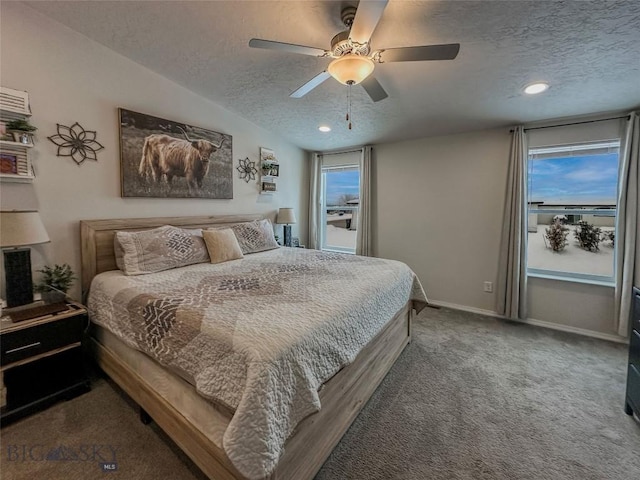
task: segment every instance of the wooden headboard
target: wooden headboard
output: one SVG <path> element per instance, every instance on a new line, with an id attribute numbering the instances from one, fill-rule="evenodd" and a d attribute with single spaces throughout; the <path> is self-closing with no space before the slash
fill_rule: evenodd
<path id="1" fill-rule="evenodd" d="M 81 269 L 82 297 L 86 298 L 93 277 L 99 273 L 117 269 L 114 251 L 114 237 L 116 232 L 124 230 L 137 231 L 154 228 L 165 225 L 171 225 L 189 228 L 198 228 L 219 227 L 266 218 L 261 214 L 247 214 L 245 215 L 232 215 L 210 216 L 137 218 L 119 219 L 87 220 L 80 221 L 81 251 Z"/>

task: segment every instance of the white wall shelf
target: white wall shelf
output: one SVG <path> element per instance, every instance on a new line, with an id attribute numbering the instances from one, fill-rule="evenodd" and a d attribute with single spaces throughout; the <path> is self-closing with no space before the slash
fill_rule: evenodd
<path id="1" fill-rule="evenodd" d="M 33 181 L 34 177 L 31 161 L 28 150 L 34 147 L 33 143 L 27 144 L 9 140 L 0 140 L 0 160 L 2 163 L 2 172 L 0 172 L 0 181 L 5 182 L 16 182 L 27 183 Z M 31 116 L 28 93 L 4 87 L 0 87 L 0 120 L 4 123 L 13 120 L 26 119 Z"/>
<path id="2" fill-rule="evenodd" d="M 31 116 L 28 93 L 24 91 L 20 91 L 5 87 L 0 87 L 0 110 L 2 114 L 2 118 L 10 120 L 17 119 L 23 119 Z"/>
<path id="3" fill-rule="evenodd" d="M 260 180 L 260 194 L 272 194 L 277 193 L 277 183 L 278 175 L 268 175 L 262 174 Z M 270 190 L 265 188 L 265 183 L 273 186 L 274 190 Z"/>
<path id="4" fill-rule="evenodd" d="M 32 144 L 25 144 L 20 142 L 4 140 L 0 140 L 0 147 L 11 148 L 32 148 L 35 146 Z"/>
<path id="5" fill-rule="evenodd" d="M 272 194 L 277 193 L 277 181 L 280 171 L 280 166 L 273 150 L 264 147 L 260 147 L 260 171 L 261 175 L 260 180 L 260 194 Z"/>
<path id="6" fill-rule="evenodd" d="M 0 173 L 0 182 L 26 183 L 32 182 L 35 177 L 32 175 L 23 175 L 4 173 Z"/>

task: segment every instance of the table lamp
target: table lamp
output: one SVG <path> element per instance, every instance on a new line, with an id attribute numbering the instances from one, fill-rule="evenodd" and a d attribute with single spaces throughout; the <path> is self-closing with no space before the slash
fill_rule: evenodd
<path id="1" fill-rule="evenodd" d="M 277 217 L 276 224 L 284 224 L 283 230 L 284 242 L 284 246 L 291 247 L 291 224 L 295 224 L 296 220 L 293 208 L 280 208 Z"/>
<path id="2" fill-rule="evenodd" d="M 16 307 L 33 302 L 33 291 L 30 249 L 21 247 L 49 242 L 50 240 L 43 224 L 37 211 L 0 211 L 0 247 L 4 248 L 4 265 L 6 281 L 6 295 L 7 307 Z"/>

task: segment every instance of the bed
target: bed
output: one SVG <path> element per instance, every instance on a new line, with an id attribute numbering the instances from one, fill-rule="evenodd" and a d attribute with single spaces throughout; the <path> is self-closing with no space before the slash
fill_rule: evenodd
<path id="1" fill-rule="evenodd" d="M 294 400 L 282 402 L 293 406 L 276 422 L 286 435 L 281 446 L 270 440 L 258 439 L 258 445 L 266 444 L 267 451 L 253 452 L 251 442 L 266 428 L 251 430 L 255 424 L 263 425 L 257 404 L 276 404 L 270 400 L 277 397 L 290 398 L 276 390 L 265 395 L 264 403 L 258 396 L 249 404 L 250 381 L 246 381 L 244 396 L 234 401 L 234 394 L 225 397 L 218 389 L 221 384 L 205 379 L 201 383 L 194 379 L 200 370 L 189 371 L 180 356 L 168 355 L 177 361 L 173 365 L 161 355 L 152 359 L 143 348 L 114 334 L 113 330 L 95 305 L 116 304 L 116 309 L 107 318 L 126 314 L 122 302 L 110 300 L 94 301 L 94 325 L 91 342 L 96 362 L 190 457 L 208 477 L 216 479 L 272 478 L 277 479 L 310 479 L 314 476 L 391 367 L 411 338 L 411 320 L 415 310 L 426 305 L 426 298 L 415 277 L 407 299 L 394 294 L 389 300 L 375 307 L 382 318 L 374 320 L 380 325 L 373 333 L 346 335 L 342 339 L 323 334 L 329 338 L 327 345 L 345 342 L 345 352 L 361 341 L 356 354 L 327 353 L 319 358 L 340 357 L 332 367 L 320 366 L 332 375 L 318 384 L 304 385 L 314 395 L 307 402 L 317 408 L 297 408 Z M 286 277 L 315 263 L 323 266 L 333 264 L 342 271 L 366 272 L 365 268 L 377 269 L 391 276 L 406 275 L 397 262 L 327 254 L 321 252 L 287 248 L 253 254 L 221 266 L 200 264 L 141 280 L 121 275 L 115 262 L 114 237 L 117 231 L 138 231 L 169 225 L 185 228 L 220 228 L 261 220 L 259 214 L 197 217 L 166 217 L 142 219 L 91 220 L 81 222 L 82 277 L 83 295 L 87 295 L 94 279 L 94 296 L 103 291 L 114 290 L 113 298 L 123 298 L 119 288 L 128 295 L 127 306 L 149 296 L 144 289 L 171 283 L 191 288 L 189 282 L 199 286 L 217 277 L 239 289 L 237 281 L 244 281 L 248 272 L 276 270 L 274 276 L 287 285 L 280 290 L 300 290 L 312 300 L 305 307 L 309 318 L 299 319 L 301 325 L 312 324 L 333 304 L 318 302 L 320 283 L 330 283 L 310 270 L 302 277 Z M 277 303 L 265 301 L 274 293 L 264 291 L 264 312 L 272 311 L 271 319 L 260 333 L 266 345 L 273 338 L 284 338 L 277 342 L 306 356 L 308 352 L 287 336 L 287 330 L 296 330 L 298 322 L 286 320 L 279 327 L 273 319 L 282 318 L 282 295 Z M 241 298 L 234 297 L 225 316 L 243 318 Z M 256 348 L 261 362 L 248 362 L 271 373 L 277 361 L 262 361 L 267 351 Z M 349 311 L 364 312 L 360 321 L 373 323 L 375 315 L 369 315 L 363 302 L 349 306 Z M 327 293 L 340 301 L 335 304 L 344 307 L 349 302 L 342 289 Z M 234 323 L 234 341 L 244 353 L 248 346 L 242 345 L 237 333 L 246 324 Z M 264 469 L 254 468 L 253 454 L 257 459 L 266 458 Z M 202 331 L 190 333 L 189 342 L 198 344 Z M 296 394 L 290 397 L 305 397 L 307 391 L 289 386 Z M 215 308 L 203 307 L 202 312 L 221 313 Z M 226 279 L 229 272 L 242 272 L 231 280 Z M 278 282 L 269 284 L 269 290 L 280 289 Z M 381 293 L 375 289 L 369 297 L 376 299 Z M 278 329 L 278 334 L 269 338 L 270 331 Z M 292 424 L 287 427 L 285 419 L 290 415 Z M 209 371 L 214 372 L 222 364 L 215 364 Z M 302 285 L 300 278 L 307 279 L 309 285 Z M 319 343 L 314 336 L 307 344 Z M 211 401 L 209 393 L 222 401 Z M 281 369 L 272 377 L 281 378 Z M 212 356 L 203 350 L 202 357 Z M 352 262 L 345 271 L 345 262 Z"/>

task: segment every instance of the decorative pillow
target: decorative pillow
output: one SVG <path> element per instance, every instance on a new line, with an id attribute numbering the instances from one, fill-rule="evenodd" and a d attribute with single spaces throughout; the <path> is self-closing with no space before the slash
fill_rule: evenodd
<path id="1" fill-rule="evenodd" d="M 209 258 L 206 246 L 202 237 L 202 230 L 187 230 L 167 225 L 155 229 L 133 232 L 122 231 L 116 232 L 114 240 L 117 266 L 126 275 L 137 275 L 151 273 L 198 263 L 208 262 Z"/>
<path id="2" fill-rule="evenodd" d="M 243 254 L 247 254 L 274 249 L 279 247 L 275 239 L 271 222 L 267 219 L 258 220 L 234 225 L 231 228 L 235 234 Z"/>
<path id="3" fill-rule="evenodd" d="M 233 231 L 229 228 L 221 229 L 207 230 L 203 231 L 203 236 L 209 255 L 211 263 L 220 263 L 236 259 L 240 259 L 244 257 L 237 239 Z"/>

